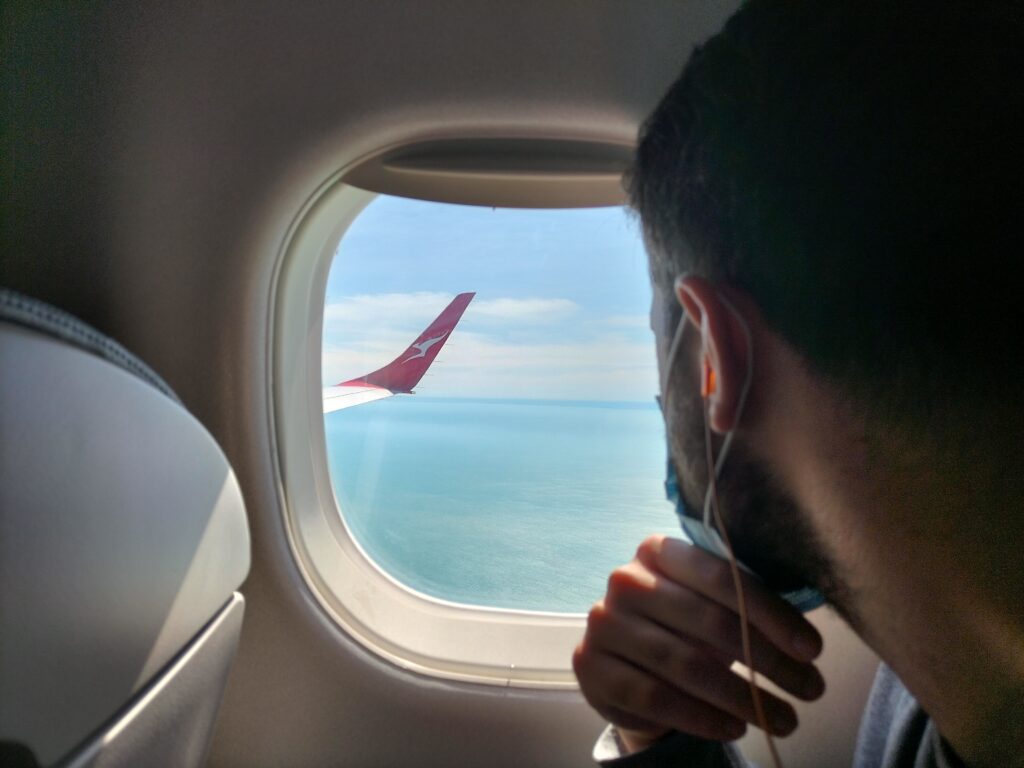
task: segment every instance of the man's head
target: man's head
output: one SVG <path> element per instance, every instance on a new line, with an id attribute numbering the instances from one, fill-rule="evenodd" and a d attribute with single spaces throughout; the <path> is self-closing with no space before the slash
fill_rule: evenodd
<path id="1" fill-rule="evenodd" d="M 864 438 L 886 462 L 904 446 L 923 446 L 920 455 L 955 464 L 954 442 L 982 442 L 981 453 L 1019 465 L 1019 388 L 1024 379 L 1024 335 L 1017 264 L 1024 252 L 1024 87 L 1024 35 L 1015 4 L 976 2 L 849 2 L 845 0 L 750 0 L 719 35 L 698 50 L 644 127 L 628 189 L 648 241 L 654 290 L 673 329 L 687 291 L 674 290 L 676 277 L 686 274 L 740 297 L 741 307 L 792 350 L 809 374 L 864 420 Z M 787 524 L 748 542 L 806 550 L 806 563 L 781 557 L 775 566 L 794 565 L 799 576 L 824 578 L 822 555 L 794 502 L 772 485 L 762 463 L 741 441 L 733 458 L 732 494 L 756 498 Z M 703 482 L 701 425 L 692 370 L 675 378 L 674 453 L 682 471 Z M 1018 425 L 978 438 L 976 424 L 1005 424 L 1007 413 Z M 693 295 L 685 310 L 699 318 L 700 302 Z M 722 408 L 717 431 L 728 429 L 728 408 Z M 692 487 L 685 496 L 692 506 L 702 498 Z M 729 503 L 735 523 L 744 505 Z"/>
<path id="2" fill-rule="evenodd" d="M 913 409 L 923 416 L 963 382 L 975 390 L 1001 384 L 975 372 L 1021 369 L 1022 332 L 1016 275 L 1024 244 L 1024 141 L 1020 140 L 1024 117 L 1024 36 L 1015 5 L 978 2 L 847 2 L 843 0 L 753 0 L 737 13 L 721 33 L 693 55 L 683 73 L 644 126 L 629 189 L 651 247 L 653 281 L 661 291 L 670 290 L 676 275 L 690 272 L 744 289 L 757 303 L 766 320 L 821 373 L 852 393 L 897 414 Z"/>

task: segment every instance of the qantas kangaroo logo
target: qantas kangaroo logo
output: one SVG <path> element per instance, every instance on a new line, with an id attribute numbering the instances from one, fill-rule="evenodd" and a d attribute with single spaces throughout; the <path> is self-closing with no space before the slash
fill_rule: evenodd
<path id="1" fill-rule="evenodd" d="M 451 329 L 445 331 L 440 335 L 412 345 L 412 347 L 419 350 L 418 354 L 414 354 L 402 361 L 403 365 L 413 360 L 425 357 L 428 351 L 435 345 L 443 340 L 447 336 Z"/>

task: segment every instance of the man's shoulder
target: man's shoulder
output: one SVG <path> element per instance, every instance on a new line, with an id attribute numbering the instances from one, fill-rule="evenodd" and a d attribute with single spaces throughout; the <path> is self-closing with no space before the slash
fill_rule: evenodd
<path id="1" fill-rule="evenodd" d="M 964 764 L 940 735 L 935 724 L 898 677 L 886 664 L 880 664 L 861 722 L 853 768 L 966 768 Z"/>

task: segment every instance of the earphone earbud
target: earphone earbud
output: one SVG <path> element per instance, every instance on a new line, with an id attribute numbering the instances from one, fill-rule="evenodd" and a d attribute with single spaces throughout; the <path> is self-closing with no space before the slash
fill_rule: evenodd
<path id="1" fill-rule="evenodd" d="M 703 398 L 708 399 L 716 392 L 717 387 L 716 374 L 707 354 L 702 354 L 701 394 Z"/>
<path id="2" fill-rule="evenodd" d="M 716 392 L 716 377 L 714 369 L 711 364 L 710 357 L 708 351 L 710 344 L 710 330 L 706 314 L 702 315 L 700 324 L 701 346 L 701 394 L 704 399 L 710 398 Z"/>

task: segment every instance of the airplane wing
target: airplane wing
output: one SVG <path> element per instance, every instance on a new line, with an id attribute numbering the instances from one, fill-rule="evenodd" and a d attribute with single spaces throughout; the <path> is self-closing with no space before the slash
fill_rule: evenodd
<path id="1" fill-rule="evenodd" d="M 475 293 L 460 293 L 405 351 L 386 366 L 364 376 L 337 384 L 323 389 L 323 413 L 327 413 L 384 398 L 396 394 L 410 394 L 430 366 L 456 326 Z"/>

